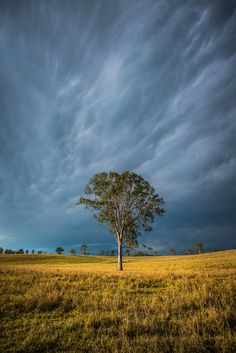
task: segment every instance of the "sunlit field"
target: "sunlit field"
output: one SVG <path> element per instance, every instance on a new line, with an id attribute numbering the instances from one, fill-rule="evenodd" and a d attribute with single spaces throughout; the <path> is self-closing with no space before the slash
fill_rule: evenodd
<path id="1" fill-rule="evenodd" d="M 0 255 L 0 273 L 1 277 L 0 298 L 0 352 L 121 352 L 125 353 L 132 352 L 183 352 L 236 352 L 235 319 L 236 307 L 235 303 L 236 291 L 236 250 L 201 255 L 157 257 L 129 257 L 124 259 L 124 272 L 117 272 L 116 257 L 75 256 L 67 255 Z"/>

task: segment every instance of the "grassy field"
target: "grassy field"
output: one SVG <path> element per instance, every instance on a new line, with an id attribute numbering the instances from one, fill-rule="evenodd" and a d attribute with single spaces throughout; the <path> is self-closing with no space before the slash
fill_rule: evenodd
<path id="1" fill-rule="evenodd" d="M 110 352 L 114 353 L 173 352 L 191 353 L 198 352 L 236 352 L 235 319 L 236 307 L 235 303 L 236 291 L 236 250 L 215 253 L 187 256 L 125 258 L 123 272 L 117 272 L 116 258 L 110 257 L 50 255 L 0 255 L 0 352 L 7 352 Z"/>

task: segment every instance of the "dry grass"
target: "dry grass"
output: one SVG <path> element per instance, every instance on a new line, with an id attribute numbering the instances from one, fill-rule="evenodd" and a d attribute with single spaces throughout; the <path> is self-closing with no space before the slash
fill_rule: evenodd
<path id="1" fill-rule="evenodd" d="M 125 260 L 123 273 L 116 271 L 116 259 L 111 257 L 39 255 L 0 255 L 1 294 L 0 313 L 0 352 L 117 352 L 121 353 L 150 352 L 236 352 L 235 322 L 235 287 L 236 250 L 217 253 L 188 256 L 129 258 Z"/>

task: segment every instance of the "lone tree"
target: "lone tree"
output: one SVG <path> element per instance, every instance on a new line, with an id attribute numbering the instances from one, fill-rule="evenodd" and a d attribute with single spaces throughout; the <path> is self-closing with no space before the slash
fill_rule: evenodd
<path id="1" fill-rule="evenodd" d="M 81 251 L 82 255 L 87 255 L 87 245 L 83 244 L 81 246 Z"/>
<path id="2" fill-rule="evenodd" d="M 199 254 L 203 252 L 203 244 L 202 243 L 198 243 L 195 245 L 195 249 L 197 252 Z"/>
<path id="3" fill-rule="evenodd" d="M 107 223 L 111 232 L 116 238 L 118 249 L 118 269 L 123 271 L 122 260 L 122 250 L 123 242 L 127 243 L 130 236 L 137 238 L 141 231 L 148 232 L 152 231 L 151 223 L 154 221 L 155 216 L 162 216 L 165 210 L 162 206 L 164 202 L 163 198 L 158 195 L 153 187 L 142 177 L 132 172 L 126 171 L 120 174 L 116 172 L 105 172 L 99 173 L 93 176 L 85 188 L 85 195 L 92 195 L 91 198 L 82 197 L 75 203 L 78 205 L 82 204 L 87 208 L 94 210 L 94 216 L 100 224 Z"/>
<path id="4" fill-rule="evenodd" d="M 176 254 L 176 252 L 174 248 L 173 248 L 169 250 L 169 254 L 173 256 L 177 255 Z"/>
<path id="5" fill-rule="evenodd" d="M 56 250 L 57 255 L 58 254 L 62 254 L 64 251 L 65 250 L 61 247 L 57 247 Z M 39 253 L 39 252 L 38 251 L 38 253 Z"/>

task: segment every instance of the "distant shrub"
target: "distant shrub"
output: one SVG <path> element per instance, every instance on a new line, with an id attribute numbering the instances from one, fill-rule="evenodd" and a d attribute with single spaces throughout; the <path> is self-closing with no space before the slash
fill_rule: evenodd
<path id="1" fill-rule="evenodd" d="M 16 252 L 10 249 L 7 249 L 3 252 L 6 254 L 15 254 Z"/>
<path id="2" fill-rule="evenodd" d="M 203 244 L 202 243 L 198 243 L 195 245 L 195 249 L 198 254 L 199 254 L 203 252 Z"/>
<path id="3" fill-rule="evenodd" d="M 81 247 L 81 251 L 82 255 L 88 255 L 87 250 L 87 245 L 86 244 L 82 244 Z"/>
<path id="4" fill-rule="evenodd" d="M 57 255 L 58 254 L 62 254 L 64 251 L 65 250 L 61 247 L 57 247 L 56 250 Z"/>

